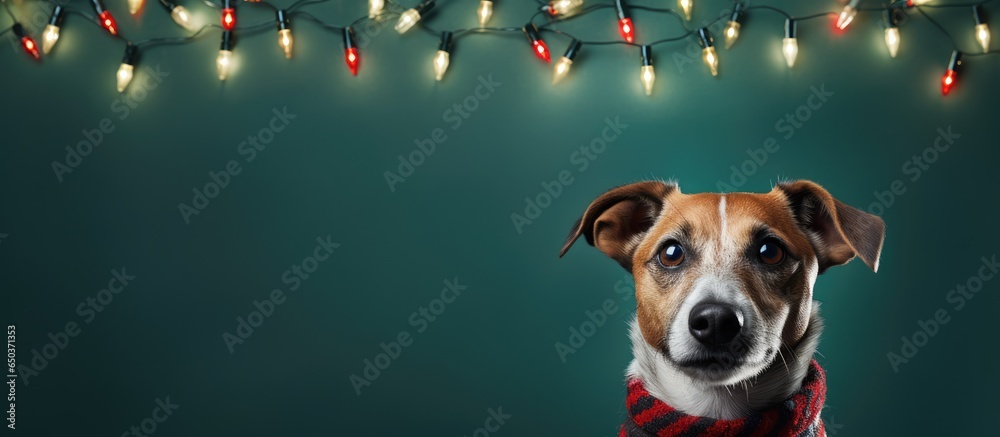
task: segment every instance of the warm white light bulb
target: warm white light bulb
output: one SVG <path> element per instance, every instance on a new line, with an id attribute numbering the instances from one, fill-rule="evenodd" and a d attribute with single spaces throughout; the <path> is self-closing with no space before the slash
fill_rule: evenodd
<path id="1" fill-rule="evenodd" d="M 641 67 L 641 71 L 640 78 L 644 88 L 645 93 L 648 97 L 652 94 L 654 82 L 655 82 L 655 75 L 654 70 L 652 65 L 645 65 Z"/>
<path id="2" fill-rule="evenodd" d="M 784 38 L 782 51 L 786 61 L 787 67 L 792 68 L 793 67 L 798 53 L 798 46 L 796 38 Z"/>
<path id="3" fill-rule="evenodd" d="M 911 3 L 916 6 L 922 5 L 934 0 L 910 0 L 910 4 Z"/>
<path id="4" fill-rule="evenodd" d="M 434 58 L 433 63 L 436 81 L 441 81 L 443 77 L 446 72 L 449 65 L 450 60 L 450 56 L 448 52 L 444 50 L 438 50 Z"/>
<path id="5" fill-rule="evenodd" d="M 289 60 L 292 56 L 292 52 L 293 46 L 294 41 L 291 33 L 291 29 L 282 29 L 278 31 L 278 41 L 279 45 L 283 50 L 285 55 Z"/>
<path id="6" fill-rule="evenodd" d="M 725 36 L 725 48 L 728 49 L 735 43 L 739 36 L 741 25 L 738 21 L 729 21 L 727 26 L 724 32 Z"/>
<path id="7" fill-rule="evenodd" d="M 898 52 L 900 44 L 900 33 L 898 27 L 887 27 L 884 32 L 885 36 L 885 41 L 889 51 L 891 57 L 895 58 Z"/>
<path id="8" fill-rule="evenodd" d="M 130 14 L 136 15 L 142 7 L 145 0 L 128 0 L 128 6 Z"/>
<path id="9" fill-rule="evenodd" d="M 554 0 L 549 3 L 549 10 L 551 15 L 566 15 L 572 12 L 583 4 L 585 0 Z"/>
<path id="10" fill-rule="evenodd" d="M 703 60 L 705 64 L 709 67 L 710 71 L 713 76 L 718 76 L 718 59 L 716 51 L 714 46 L 708 46 L 703 49 Z"/>
<path id="11" fill-rule="evenodd" d="M 225 81 L 231 69 L 233 52 L 229 50 L 220 50 L 217 59 L 217 68 L 219 79 Z"/>
<path id="12" fill-rule="evenodd" d="M 975 29 L 976 37 L 984 52 L 989 52 L 990 39 L 991 37 L 989 29 L 986 23 L 976 24 Z"/>
<path id="13" fill-rule="evenodd" d="M 43 34 L 42 41 L 42 49 L 44 54 L 48 54 L 59 38 L 60 27 L 50 24 L 45 27 Z"/>
<path id="14" fill-rule="evenodd" d="M 385 4 L 384 0 L 369 0 L 369 18 L 375 18 L 380 15 L 383 11 Z"/>
<path id="15" fill-rule="evenodd" d="M 561 81 L 568 73 L 572 64 L 572 60 L 564 56 L 557 61 L 554 67 L 554 73 L 552 83 L 554 85 Z"/>
<path id="16" fill-rule="evenodd" d="M 404 12 L 400 17 L 397 23 L 394 28 L 399 34 L 403 34 L 415 25 L 421 18 L 419 12 L 414 9 L 409 9 Z"/>
<path id="17" fill-rule="evenodd" d="M 838 29 L 843 30 L 847 28 L 851 23 L 855 17 L 857 13 L 857 9 L 851 5 L 855 3 L 853 2 L 850 4 L 845 6 L 843 10 L 840 14 L 837 21 L 836 25 Z"/>
<path id="18" fill-rule="evenodd" d="M 116 75 L 117 81 L 117 88 L 119 92 L 123 92 L 132 80 L 134 71 L 134 66 L 126 63 L 122 63 Z"/>
<path id="19" fill-rule="evenodd" d="M 190 29 L 192 25 L 191 20 L 191 14 L 182 6 L 175 6 L 171 11 L 171 16 L 176 23 L 186 29 Z"/>
<path id="20" fill-rule="evenodd" d="M 489 0 L 481 0 L 479 7 L 477 11 L 478 19 L 481 26 L 485 26 L 491 17 L 493 12 L 493 2 Z"/>
<path id="21" fill-rule="evenodd" d="M 693 0 L 678 0 L 677 3 L 679 8 L 681 9 L 685 16 L 686 20 L 691 21 L 691 15 L 693 4 Z"/>

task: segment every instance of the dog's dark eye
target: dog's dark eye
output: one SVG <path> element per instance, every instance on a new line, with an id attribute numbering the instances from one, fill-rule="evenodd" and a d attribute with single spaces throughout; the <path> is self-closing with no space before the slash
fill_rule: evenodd
<path id="1" fill-rule="evenodd" d="M 776 265 L 782 262 L 785 257 L 785 250 L 777 240 L 773 238 L 766 238 L 761 242 L 758 255 L 759 260 L 765 264 L 770 265 Z"/>
<path id="2" fill-rule="evenodd" d="M 670 242 L 659 252 L 658 259 L 660 264 L 665 267 L 675 267 L 681 264 L 684 260 L 684 251 L 680 244 L 676 242 Z"/>

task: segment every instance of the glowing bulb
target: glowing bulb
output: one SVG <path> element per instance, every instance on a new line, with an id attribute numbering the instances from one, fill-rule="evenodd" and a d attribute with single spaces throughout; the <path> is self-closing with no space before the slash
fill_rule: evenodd
<path id="1" fill-rule="evenodd" d="M 116 22 L 113 16 L 107 11 L 101 11 L 98 16 L 99 22 L 103 28 L 105 28 L 109 33 L 113 35 L 117 35 L 117 27 Z"/>
<path id="2" fill-rule="evenodd" d="M 681 9 L 685 16 L 686 20 L 691 21 L 691 16 L 693 4 L 693 0 L 678 0 L 677 3 L 679 8 Z"/>
<path id="3" fill-rule="evenodd" d="M 548 5 L 548 11 L 550 15 L 566 15 L 574 11 L 584 3 L 584 0 L 553 0 Z"/>
<path id="4" fill-rule="evenodd" d="M 727 26 L 724 32 L 725 34 L 725 48 L 728 49 L 735 43 L 739 36 L 741 25 L 739 22 L 733 21 L 729 21 Z"/>
<path id="5" fill-rule="evenodd" d="M 860 0 L 851 0 L 849 4 L 844 7 L 838 18 L 836 25 L 837 29 L 843 30 L 847 28 L 851 23 L 854 19 L 857 14 L 857 6 Z"/>
<path id="6" fill-rule="evenodd" d="M 234 29 L 236 25 L 235 8 L 226 8 L 222 10 L 221 21 L 224 30 L 230 31 Z"/>
<path id="7" fill-rule="evenodd" d="M 284 52 L 287 59 L 289 59 L 292 57 L 292 53 L 293 45 L 294 41 L 291 33 L 291 29 L 282 29 L 278 31 L 278 43 Z"/>
<path id="8" fill-rule="evenodd" d="M 48 54 L 57 41 L 58 41 L 60 28 L 51 24 L 50 24 L 45 27 L 43 34 L 42 43 L 42 50 L 44 54 Z"/>
<path id="9" fill-rule="evenodd" d="M 976 37 L 984 52 L 989 52 L 989 47 L 991 35 L 987 24 L 985 23 L 975 25 Z"/>
<path id="10" fill-rule="evenodd" d="M 400 34 L 404 33 L 414 26 L 416 22 L 420 20 L 420 14 L 414 9 L 409 9 L 402 14 L 394 28 Z"/>
<path id="11" fill-rule="evenodd" d="M 913 6 L 917 6 L 929 3 L 929 2 L 933 0 L 907 0 L 907 5 L 912 7 Z"/>
<path id="12" fill-rule="evenodd" d="M 713 76 L 718 76 L 718 58 L 714 47 L 707 47 L 703 49 L 703 60 L 705 64 L 709 67 L 710 71 Z"/>
<path id="13" fill-rule="evenodd" d="M 623 18 L 619 20 L 619 31 L 622 36 L 628 43 L 632 43 L 634 40 L 634 27 L 630 18 Z"/>
<path id="14" fill-rule="evenodd" d="M 433 66 L 435 74 L 435 78 L 437 81 L 441 81 L 448 68 L 450 60 L 450 56 L 448 52 L 444 50 L 438 50 L 433 60 Z"/>
<path id="15" fill-rule="evenodd" d="M 573 59 L 580 48 L 582 44 L 579 40 L 573 39 L 563 56 L 558 60 L 554 67 L 554 71 L 552 83 L 554 85 L 558 83 L 567 76 L 573 63 Z"/>
<path id="16" fill-rule="evenodd" d="M 383 11 L 385 4 L 385 0 L 369 0 L 369 18 L 373 19 L 379 16 Z"/>
<path id="17" fill-rule="evenodd" d="M 174 6 L 171 11 L 171 16 L 176 23 L 186 29 L 190 29 L 192 24 L 191 23 L 191 16 L 187 9 L 182 6 Z"/>
<path id="18" fill-rule="evenodd" d="M 481 26 L 485 26 L 490 19 L 492 15 L 493 11 L 493 2 L 489 0 L 481 0 L 477 13 L 478 19 Z"/>
<path id="19" fill-rule="evenodd" d="M 124 92 L 124 91 L 132 80 L 134 71 L 134 65 L 137 59 L 138 51 L 137 47 L 130 42 L 126 47 L 122 62 L 116 74 L 117 88 L 119 92 Z"/>
<path id="20" fill-rule="evenodd" d="M 450 54 L 452 38 L 452 33 L 447 31 L 442 32 L 439 48 L 434 57 L 432 62 L 436 80 L 440 82 L 446 72 L 450 62 Z"/>
<path id="21" fill-rule="evenodd" d="M 225 81 L 228 76 L 230 69 L 231 69 L 233 52 L 229 50 L 220 50 L 217 59 L 217 68 L 219 80 Z"/>
<path id="22" fill-rule="evenodd" d="M 643 45 L 640 49 L 640 57 L 641 63 L 640 76 L 640 80 L 643 86 L 645 94 L 649 96 L 652 94 L 655 77 L 654 69 L 652 63 L 651 46 L 647 45 Z"/>
<path id="23" fill-rule="evenodd" d="M 957 81 L 957 69 L 962 65 L 961 56 L 961 52 L 954 50 L 950 59 L 948 68 L 942 78 L 942 95 L 947 96 Z"/>
<path id="24" fill-rule="evenodd" d="M 794 66 L 798 53 L 798 49 L 797 38 L 783 38 L 783 47 L 782 51 L 787 64 L 788 68 L 792 68 Z"/>
<path id="25" fill-rule="evenodd" d="M 540 37 L 537 26 L 530 22 L 522 28 L 522 29 L 532 46 L 533 51 L 537 57 L 547 62 L 550 62 L 550 53 L 547 45 Z"/>
<path id="26" fill-rule="evenodd" d="M 884 32 L 885 36 L 885 41 L 889 51 L 890 56 L 894 58 L 896 57 L 900 44 L 900 33 L 898 27 L 886 27 Z"/>
<path id="27" fill-rule="evenodd" d="M 48 23 L 43 31 L 42 40 L 42 50 L 44 54 L 48 54 L 59 39 L 61 25 L 63 17 L 63 8 L 57 4 L 53 9 L 53 11 Z"/>
<path id="28" fill-rule="evenodd" d="M 11 28 L 16 36 L 19 40 L 24 51 L 30 56 L 37 60 L 40 59 L 39 49 L 33 38 L 28 34 L 20 23 L 15 22 Z"/>
<path id="29" fill-rule="evenodd" d="M 798 47 L 796 35 L 797 33 L 797 22 L 791 19 L 787 19 L 785 23 L 785 36 L 782 43 L 782 52 L 786 61 L 788 68 L 793 68 L 798 52 Z"/>
<path id="30" fill-rule="evenodd" d="M 131 81 L 133 77 L 134 66 L 126 63 L 122 63 L 119 68 L 116 76 L 117 78 L 117 88 L 119 92 L 124 92 L 124 91 Z"/>
<path id="31" fill-rule="evenodd" d="M 359 58 L 358 51 L 356 47 L 352 47 L 345 50 L 345 60 L 352 74 L 352 75 L 356 76 L 358 71 L 359 65 Z"/>
<path id="32" fill-rule="evenodd" d="M 128 0 L 128 6 L 130 14 L 134 15 L 137 14 L 142 7 L 145 0 Z"/>

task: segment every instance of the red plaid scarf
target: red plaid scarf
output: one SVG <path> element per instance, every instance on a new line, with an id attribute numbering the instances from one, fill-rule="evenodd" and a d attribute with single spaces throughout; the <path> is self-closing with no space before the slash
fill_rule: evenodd
<path id="1" fill-rule="evenodd" d="M 628 393 L 626 401 L 629 418 L 620 428 L 620 437 L 678 436 L 693 437 L 707 436 L 730 437 L 742 436 L 757 437 L 771 436 L 782 437 L 817 437 L 826 435 L 820 415 L 825 399 L 825 374 L 816 361 L 812 360 L 801 389 L 784 402 L 744 418 L 729 420 L 721 420 L 684 414 L 651 395 L 644 387 L 641 381 L 634 379 L 628 380 Z"/>

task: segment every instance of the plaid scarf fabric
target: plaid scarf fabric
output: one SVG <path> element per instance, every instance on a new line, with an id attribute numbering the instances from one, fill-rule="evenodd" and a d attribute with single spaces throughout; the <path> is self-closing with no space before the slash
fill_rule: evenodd
<path id="1" fill-rule="evenodd" d="M 760 437 L 768 436 L 785 437 L 820 437 L 825 435 L 824 423 L 819 416 L 825 400 L 825 374 L 816 361 L 812 360 L 801 389 L 785 401 L 766 410 L 757 412 L 748 417 L 731 420 L 721 420 L 684 414 L 651 395 L 639 380 L 633 379 L 628 381 L 628 392 L 626 402 L 629 417 L 620 428 L 620 437 L 660 437 L 673 436 L 696 437 L 704 436 L 733 437 L 739 436 Z"/>

